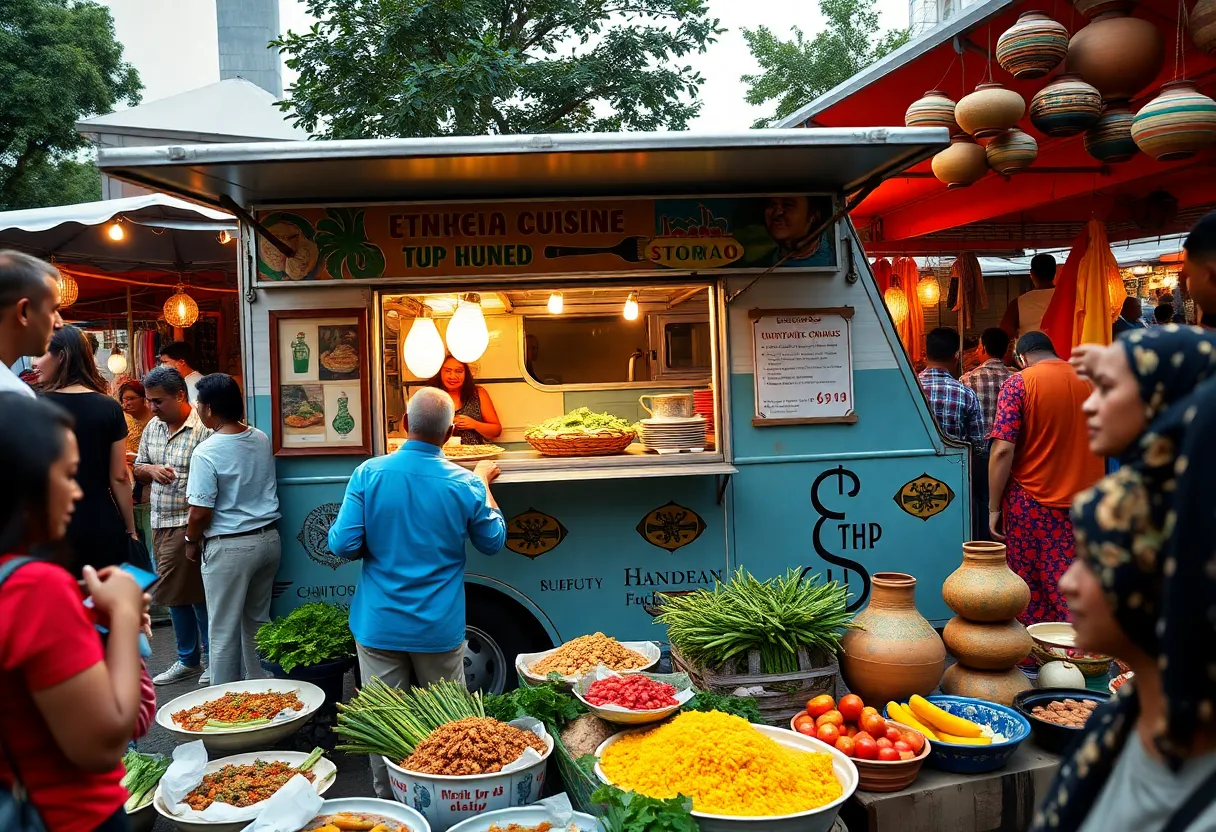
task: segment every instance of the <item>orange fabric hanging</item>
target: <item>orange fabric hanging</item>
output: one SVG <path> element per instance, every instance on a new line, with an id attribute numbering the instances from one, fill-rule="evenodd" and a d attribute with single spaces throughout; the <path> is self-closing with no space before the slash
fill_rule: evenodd
<path id="1" fill-rule="evenodd" d="M 987 310 L 989 305 L 980 265 L 977 257 L 972 251 L 959 254 L 952 267 L 952 274 L 958 280 L 959 290 L 958 297 L 952 311 L 959 312 L 961 300 L 965 300 L 966 306 L 962 311 L 963 329 L 964 333 L 972 328 L 976 308 Z"/>
<path id="2" fill-rule="evenodd" d="M 880 295 L 884 294 L 891 284 L 891 279 L 892 269 L 890 261 L 885 258 L 881 258 L 874 261 L 871 266 Z"/>
<path id="3" fill-rule="evenodd" d="M 1066 360 L 1074 347 L 1082 343 L 1110 344 L 1112 340 L 1112 325 L 1120 310 L 1126 294 L 1116 261 L 1110 249 L 1105 227 L 1100 221 L 1092 218 L 1076 240 L 1064 266 L 1057 278 L 1055 292 L 1042 319 L 1041 328 L 1051 339 L 1058 355 Z"/>
<path id="4" fill-rule="evenodd" d="M 915 364 L 923 360 L 925 356 L 924 338 L 925 334 L 924 315 L 923 308 L 919 300 L 916 289 L 919 278 L 919 270 L 914 258 L 904 257 L 896 260 L 893 266 L 892 283 L 898 283 L 906 298 L 909 310 L 905 325 L 900 328 L 901 339 L 911 362 Z"/>

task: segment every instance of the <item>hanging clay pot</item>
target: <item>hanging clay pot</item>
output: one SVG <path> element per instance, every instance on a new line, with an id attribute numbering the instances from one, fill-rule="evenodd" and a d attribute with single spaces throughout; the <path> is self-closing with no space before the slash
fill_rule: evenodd
<path id="1" fill-rule="evenodd" d="M 1189 158 L 1198 151 L 1216 142 L 1216 101 L 1198 92 L 1193 82 L 1180 80 L 1165 84 L 1157 97 L 1143 106 L 1135 116 L 1131 128 L 1131 137 L 1141 150 L 1159 161 L 1167 161 Z"/>
<path id="2" fill-rule="evenodd" d="M 1101 14 L 1112 11 L 1127 13 L 1135 6 L 1134 0 L 1073 0 L 1073 5 L 1076 11 L 1091 20 Z"/>
<path id="3" fill-rule="evenodd" d="M 945 666 L 946 652 L 943 642 L 931 625 L 918 612 L 915 605 L 915 577 L 902 573 L 880 572 L 872 576 L 872 594 L 867 608 L 854 619 L 855 628 L 847 631 L 842 640 L 840 667 L 848 688 L 868 702 L 906 701 L 912 694 L 929 695 L 937 685 Z"/>
<path id="4" fill-rule="evenodd" d="M 971 697 L 1012 707 L 1014 697 L 1020 692 L 1032 689 L 1032 685 L 1025 675 L 1016 667 L 1000 671 L 992 671 L 971 669 L 956 663 L 946 670 L 941 680 L 941 691 L 947 695 Z"/>
<path id="5" fill-rule="evenodd" d="M 1079 134 L 1095 124 L 1101 114 L 1103 103 L 1101 95 L 1096 88 L 1082 80 L 1078 75 L 1066 73 L 1058 76 L 1032 97 L 1029 108 L 1030 120 L 1035 127 L 1049 137 L 1065 137 Z"/>
<path id="6" fill-rule="evenodd" d="M 1097 88 L 1105 99 L 1132 99 L 1156 79 L 1164 63 L 1164 41 L 1158 29 L 1148 21 L 1112 11 L 1101 14 L 1071 38 L 1067 56 L 1067 72 L 1078 74 L 1087 82 Z"/>
<path id="7" fill-rule="evenodd" d="M 955 119 L 962 130 L 977 139 L 993 137 L 1014 126 L 1025 112 L 1025 103 L 1020 95 L 998 83 L 991 82 L 978 85 L 975 91 L 962 98 L 955 106 Z"/>
<path id="8" fill-rule="evenodd" d="M 1126 162 L 1135 156 L 1140 150 L 1131 136 L 1131 129 L 1134 118 L 1128 101 L 1107 101 L 1102 114 L 1094 125 L 1086 131 L 1084 138 L 1084 147 L 1091 156 L 1099 161 L 1110 163 Z"/>
<path id="9" fill-rule="evenodd" d="M 983 177 L 989 169 L 984 149 L 965 133 L 960 133 L 952 137 L 950 146 L 933 157 L 931 165 L 935 177 L 952 188 L 968 186 Z"/>
<path id="10" fill-rule="evenodd" d="M 1009 175 L 1023 170 L 1032 164 L 1037 157 L 1038 145 L 1035 139 L 1014 126 L 991 140 L 984 149 L 989 167 L 1003 175 Z"/>
<path id="11" fill-rule="evenodd" d="M 1216 0 L 1198 0 L 1189 17 L 1189 30 L 1193 43 L 1201 50 L 1210 54 L 1216 55 Z"/>
<path id="12" fill-rule="evenodd" d="M 927 92 L 918 100 L 910 105 L 905 115 L 905 126 L 910 127 L 944 127 L 950 130 L 951 134 L 959 132 L 954 116 L 955 102 L 947 96 L 945 92 L 938 90 L 932 90 Z"/>
<path id="13" fill-rule="evenodd" d="M 1030 589 L 1024 580 L 1007 565 L 1005 544 L 983 541 L 963 543 L 963 563 L 943 582 L 942 595 L 946 605 L 957 614 L 974 622 L 998 622 L 1014 619 L 1023 612 L 1030 600 Z"/>
<path id="14" fill-rule="evenodd" d="M 948 651 L 962 664 L 972 669 L 993 670 L 1004 670 L 1014 666 L 1030 655 L 1034 642 L 1023 625 L 1015 619 L 993 623 L 979 623 L 956 616 L 943 629 L 943 639 Z"/>
<path id="15" fill-rule="evenodd" d="M 1020 79 L 1033 79 L 1045 76 L 1063 60 L 1067 53 L 1069 37 L 1067 28 L 1039 10 L 1022 13 L 1016 23 L 1002 34 L 997 43 L 995 53 L 998 64 L 1005 70 Z"/>

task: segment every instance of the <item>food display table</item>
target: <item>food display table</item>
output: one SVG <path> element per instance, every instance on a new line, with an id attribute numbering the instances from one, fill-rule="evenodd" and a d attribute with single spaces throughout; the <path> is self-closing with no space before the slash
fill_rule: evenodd
<path id="1" fill-rule="evenodd" d="M 1040 803 L 1056 772 L 1058 758 L 1027 741 L 1022 743 L 1005 768 L 986 774 L 956 774 L 925 767 L 911 786 L 901 791 L 888 793 L 856 792 L 841 814 L 851 832 L 1009 832 L 1020 832 L 1029 828 L 1036 806 Z"/>

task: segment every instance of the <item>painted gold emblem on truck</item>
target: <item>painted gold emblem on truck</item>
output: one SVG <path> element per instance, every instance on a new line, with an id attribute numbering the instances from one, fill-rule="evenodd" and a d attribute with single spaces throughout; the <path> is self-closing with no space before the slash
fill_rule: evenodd
<path id="1" fill-rule="evenodd" d="M 531 508 L 507 521 L 507 536 L 505 545 L 508 550 L 532 559 L 555 549 L 567 536 L 567 529 L 554 517 Z"/>
<path id="2" fill-rule="evenodd" d="M 704 521 L 696 512 L 672 502 L 656 509 L 648 514 L 641 520 L 636 528 L 639 534 L 652 545 L 673 552 L 693 542 L 704 532 L 706 525 Z"/>
<path id="3" fill-rule="evenodd" d="M 945 510 L 954 499 L 955 494 L 946 483 L 925 473 L 902 486 L 894 497 L 895 502 L 908 514 L 926 521 Z"/>

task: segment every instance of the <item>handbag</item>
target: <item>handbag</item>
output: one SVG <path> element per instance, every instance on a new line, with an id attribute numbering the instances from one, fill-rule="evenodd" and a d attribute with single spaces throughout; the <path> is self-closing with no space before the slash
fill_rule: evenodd
<path id="1" fill-rule="evenodd" d="M 30 802 L 28 794 L 22 784 L 16 762 L 0 735 L 0 750 L 12 774 L 13 782 L 11 786 L 0 785 L 0 830 L 7 832 L 48 832 L 35 806 Z M 22 566 L 34 560 L 30 557 L 16 557 L 0 568 L 0 589 L 8 578 Z"/>
<path id="2" fill-rule="evenodd" d="M 150 572 L 155 572 L 155 568 L 152 562 L 148 548 L 142 541 L 134 537 L 127 536 L 128 546 L 128 551 L 127 562 L 131 565 Z"/>

